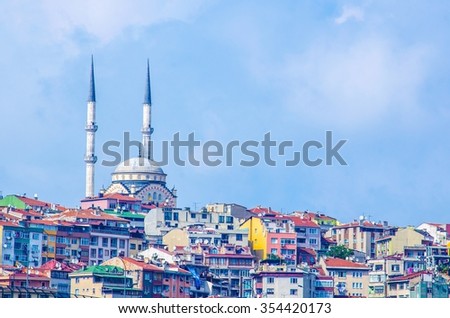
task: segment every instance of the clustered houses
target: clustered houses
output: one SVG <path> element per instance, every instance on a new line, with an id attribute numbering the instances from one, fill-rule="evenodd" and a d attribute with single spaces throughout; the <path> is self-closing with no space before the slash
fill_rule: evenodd
<path id="1" fill-rule="evenodd" d="M 394 227 L 385 222 L 373 222 L 363 217 L 350 223 L 341 223 L 334 218 L 320 213 L 296 211 L 290 214 L 282 213 L 260 206 L 250 209 L 237 204 L 209 204 L 198 211 L 149 204 L 131 195 L 110 193 L 82 200 L 81 208 L 71 209 L 19 195 L 0 197 L 0 297 L 134 297 L 138 298 L 235 297 L 259 297 L 276 298 L 290 297 L 313 298 L 348 297 L 449 297 L 450 224 L 423 223 L 416 227 Z M 336 247 L 350 252 L 344 256 L 329 254 Z"/>

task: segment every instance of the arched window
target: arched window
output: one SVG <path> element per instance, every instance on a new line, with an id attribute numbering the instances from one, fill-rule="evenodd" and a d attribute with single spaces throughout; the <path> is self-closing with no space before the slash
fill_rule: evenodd
<path id="1" fill-rule="evenodd" d="M 162 197 L 160 193 L 158 196 L 158 201 L 161 201 L 162 199 Z"/>
<path id="2" fill-rule="evenodd" d="M 155 200 L 157 200 L 157 196 L 156 192 L 153 192 L 153 200 L 157 201 Z"/>

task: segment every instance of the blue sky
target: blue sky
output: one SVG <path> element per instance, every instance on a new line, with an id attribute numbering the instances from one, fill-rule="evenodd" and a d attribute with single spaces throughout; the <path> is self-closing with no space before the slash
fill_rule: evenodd
<path id="1" fill-rule="evenodd" d="M 84 193 L 84 131 L 90 55 L 95 57 L 97 97 L 97 151 L 107 140 L 121 140 L 124 131 L 130 131 L 133 138 L 139 139 L 144 91 L 146 58 L 151 62 L 154 136 L 155 141 L 169 140 L 176 131 L 185 136 L 192 131 L 200 140 L 261 140 L 268 130 L 276 140 L 292 140 L 299 148 L 307 140 L 324 140 L 326 130 L 332 130 L 335 138 L 349 140 L 341 151 L 349 166 L 289 167 L 260 165 L 256 167 L 178 167 L 172 164 L 164 168 L 168 176 L 168 186 L 177 186 L 180 206 L 200 206 L 209 202 L 236 202 L 250 207 L 260 204 L 285 212 L 307 209 L 327 213 L 347 222 L 365 213 L 373 220 L 387 220 L 394 224 L 416 225 L 424 221 L 449 222 L 450 156 L 450 36 L 450 3 L 446 1 L 244 1 L 179 1 L 81 1 L 1 2 L 0 7 L 0 66 L 1 126 L 0 189 L 4 193 L 38 193 L 40 198 L 70 206 L 77 205 Z M 96 165 L 96 188 L 109 185 L 112 168 Z M 98 151 L 100 161 L 106 157 Z"/>

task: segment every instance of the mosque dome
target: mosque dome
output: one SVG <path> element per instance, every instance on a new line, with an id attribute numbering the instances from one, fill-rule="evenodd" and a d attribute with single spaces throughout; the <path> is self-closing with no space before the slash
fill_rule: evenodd
<path id="1" fill-rule="evenodd" d="M 136 184 L 136 182 L 140 183 L 145 182 L 150 182 L 165 183 L 166 179 L 166 175 L 161 167 L 155 162 L 144 158 L 139 158 L 137 157 L 126 160 L 118 165 L 115 170 L 112 174 L 112 182 L 123 182 Z"/>
<path id="2" fill-rule="evenodd" d="M 117 166 L 114 173 L 124 174 L 129 173 L 134 173 L 155 174 L 164 174 L 162 168 L 158 166 L 156 162 L 149 160 L 145 158 L 141 158 L 135 157 L 124 161 Z"/>

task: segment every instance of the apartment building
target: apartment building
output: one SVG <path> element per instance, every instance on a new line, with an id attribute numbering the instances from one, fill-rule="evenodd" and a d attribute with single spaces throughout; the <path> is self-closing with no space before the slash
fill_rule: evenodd
<path id="1" fill-rule="evenodd" d="M 326 275 L 333 277 L 335 290 L 333 295 L 336 297 L 367 297 L 369 289 L 369 268 L 368 266 L 350 261 L 337 258 L 324 257 L 320 259 L 319 264 L 323 269 Z"/>

